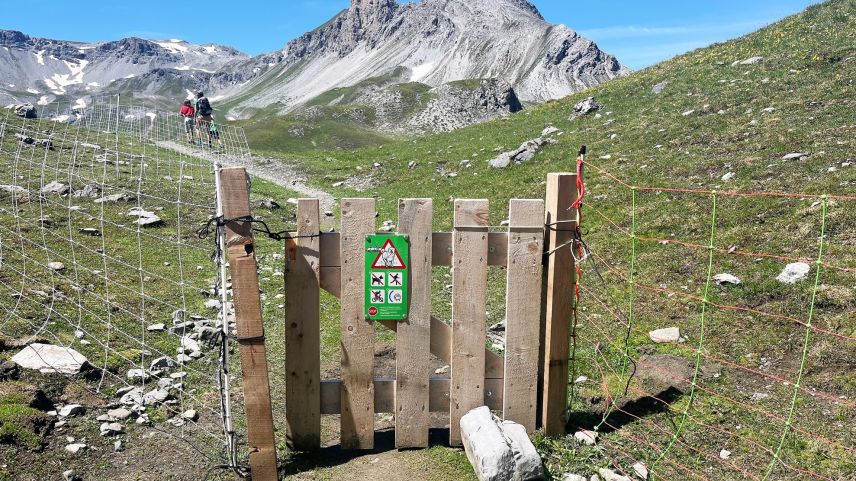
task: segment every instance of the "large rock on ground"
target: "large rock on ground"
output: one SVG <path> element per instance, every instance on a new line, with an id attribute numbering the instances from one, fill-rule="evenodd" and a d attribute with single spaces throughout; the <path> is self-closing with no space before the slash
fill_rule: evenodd
<path id="1" fill-rule="evenodd" d="M 460 421 L 462 439 L 466 454 L 480 481 L 524 481 L 543 479 L 543 467 L 540 458 L 522 426 L 509 421 L 503 422 L 493 416 L 487 407 L 483 406 L 470 411 Z"/>
<path id="2" fill-rule="evenodd" d="M 87 358 L 73 349 L 54 345 L 34 343 L 26 347 L 10 359 L 23 368 L 37 370 L 44 373 L 51 373 L 55 372 L 65 374 L 75 374 L 84 369 L 88 362 Z"/>

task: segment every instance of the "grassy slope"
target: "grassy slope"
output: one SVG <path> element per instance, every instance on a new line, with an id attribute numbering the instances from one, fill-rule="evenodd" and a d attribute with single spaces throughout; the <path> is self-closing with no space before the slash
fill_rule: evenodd
<path id="1" fill-rule="evenodd" d="M 574 96 L 531 109 L 506 121 L 496 121 L 447 134 L 386 144 L 381 148 L 289 154 L 270 152 L 297 161 L 339 196 L 363 195 L 331 184 L 358 174 L 372 171 L 382 219 L 394 219 L 398 197 L 486 197 L 492 201 L 491 217 L 494 225 L 506 217 L 508 198 L 543 196 L 546 172 L 571 170 L 578 146 L 589 145 L 592 163 L 634 184 L 713 189 L 852 194 L 856 171 L 841 164 L 853 161 L 853 100 L 856 47 L 856 1 L 834 0 L 746 37 L 697 51 Z M 817 256 L 821 209 L 812 198 L 719 198 L 715 246 L 811 259 Z M 805 330 L 794 323 L 714 308 L 705 313 L 704 354 L 787 379 L 797 378 Z M 754 445 L 710 432 L 700 424 L 714 422 L 775 450 L 785 424 L 714 395 L 697 395 L 682 437 L 715 457 L 722 447 L 734 451 L 734 465 L 763 477 L 771 455 Z M 719 304 L 736 304 L 806 320 L 813 295 L 812 281 L 786 287 L 773 280 L 786 262 L 715 254 L 712 273 L 731 272 L 744 279 L 741 287 L 711 290 L 710 298 Z M 673 353 L 692 359 L 702 334 L 700 303 L 637 290 L 630 352 L 635 358 L 645 352 Z M 609 369 L 622 370 L 623 323 L 598 307 L 592 296 L 607 299 L 607 290 L 618 299 L 611 303 L 627 312 L 630 298 L 626 283 L 603 266 L 606 286 L 589 272 L 579 372 L 611 386 L 613 396 L 622 382 Z M 710 238 L 711 197 L 639 191 L 635 218 L 639 235 L 677 239 L 706 245 Z M 603 219 L 631 229 L 631 192 L 590 168 L 586 234 L 593 249 L 625 275 L 629 270 L 631 241 Z M 638 241 L 636 275 L 639 282 L 701 297 L 707 280 L 707 252 Z M 836 396 L 853 393 L 853 341 L 813 332 L 810 339 L 804 385 Z M 813 321 L 815 326 L 846 337 L 856 335 L 852 273 L 823 271 Z M 720 377 L 706 381 L 708 389 L 746 404 L 756 391 L 771 394 L 756 406 L 786 417 L 794 388 L 739 369 L 725 369 Z M 788 463 L 839 479 L 854 468 L 853 454 L 807 435 L 788 435 L 781 455 Z M 794 419 L 798 427 L 852 447 L 854 409 L 798 395 Z M 828 204 L 826 263 L 853 268 L 856 263 L 853 233 L 856 221 L 851 202 L 833 200 Z M 628 461 L 618 453 L 618 448 L 652 465 L 670 437 L 645 422 L 635 422 L 620 434 L 610 434 L 607 454 L 626 469 Z M 497 148 L 508 150 L 537 135 L 548 124 L 564 130 L 558 145 L 547 147 L 530 162 L 503 170 L 492 170 L 485 164 Z M 657 468 L 679 480 L 687 476 L 671 462 L 736 480 L 740 472 L 677 443 Z M 583 471 L 614 461 L 608 456 L 562 443 L 543 443 L 555 473 L 568 468 Z M 679 325 L 689 338 L 688 345 L 649 347 L 648 329 Z M 591 94 L 605 105 L 600 118 L 567 119 L 574 103 Z M 656 412 L 649 418 L 671 433 L 689 399 L 687 395 L 676 400 L 674 414 Z M 451 204 L 436 203 L 436 228 L 450 228 Z M 583 387 L 577 410 L 602 393 L 600 386 Z M 782 155 L 800 151 L 813 154 L 803 161 L 782 162 Z M 755 65 L 731 66 L 732 62 L 758 55 L 765 58 Z M 652 94 L 651 86 L 663 81 L 671 82 L 662 94 Z M 602 342 L 608 365 L 592 347 L 596 340 Z M 737 175 L 729 184 L 719 180 L 728 171 Z M 446 297 L 437 296 L 438 309 L 445 310 Z M 471 169 L 459 167 L 463 159 L 473 160 Z M 458 172 L 453 179 L 438 172 Z"/>

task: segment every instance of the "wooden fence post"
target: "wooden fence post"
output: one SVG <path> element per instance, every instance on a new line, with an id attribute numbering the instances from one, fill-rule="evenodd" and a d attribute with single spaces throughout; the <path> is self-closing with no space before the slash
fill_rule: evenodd
<path id="1" fill-rule="evenodd" d="M 291 238 L 286 240 L 285 293 L 285 349 L 287 440 L 290 448 L 297 451 L 312 450 L 320 448 L 320 292 L 320 209 L 318 199 L 299 199 L 297 210 L 297 239 Z"/>
<path id="2" fill-rule="evenodd" d="M 375 222 L 376 212 L 374 199 L 341 199 L 342 227 L 340 248 L 342 261 L 341 280 L 341 347 L 342 351 L 341 428 L 340 438 L 342 448 L 368 450 L 374 448 L 374 347 L 375 329 L 373 323 L 365 318 L 364 306 L 365 264 L 365 236 L 375 233 Z"/>
<path id="3" fill-rule="evenodd" d="M 568 401 L 570 326 L 575 296 L 575 286 L 576 282 L 575 265 L 570 243 L 573 239 L 576 226 L 577 212 L 568 208 L 577 199 L 576 175 L 565 173 L 550 173 L 547 180 L 546 211 L 546 224 L 550 227 L 546 250 L 553 253 L 549 256 L 547 268 L 545 319 L 545 345 L 542 406 L 542 424 L 546 435 L 555 437 L 565 435 L 565 416 Z"/>
<path id="4" fill-rule="evenodd" d="M 395 448 L 428 448 L 430 422 L 429 399 L 430 356 L 429 347 L 431 316 L 432 259 L 432 226 L 433 204 L 432 199 L 404 199 L 399 201 L 399 231 L 410 236 L 410 314 L 407 320 L 397 325 L 396 346 L 395 420 Z"/>
<path id="5" fill-rule="evenodd" d="M 506 302 L 506 337 L 503 403 L 503 418 L 523 425 L 529 433 L 535 432 L 537 417 L 538 391 L 538 378 L 532 374 L 538 371 L 540 340 L 541 298 L 543 275 L 543 254 L 544 234 L 543 215 L 546 204 L 541 200 L 511 200 L 509 209 L 510 229 L 508 240 Z"/>
<path id="6" fill-rule="evenodd" d="M 488 260 L 489 205 L 487 200 L 456 200 L 454 209 L 453 251 L 452 255 L 453 283 L 450 408 L 450 445 L 459 447 L 462 443 L 460 419 L 471 410 L 484 405 L 486 316 Z"/>
<path id="7" fill-rule="evenodd" d="M 249 460 L 254 481 L 277 481 L 277 463 L 272 416 L 268 368 L 254 244 L 251 222 L 233 221 L 227 223 L 225 232 L 228 257 L 232 276 L 232 286 L 245 397 L 249 450 Z M 220 177 L 224 219 L 234 219 L 251 215 L 248 179 L 245 168 L 226 168 L 221 171 Z"/>

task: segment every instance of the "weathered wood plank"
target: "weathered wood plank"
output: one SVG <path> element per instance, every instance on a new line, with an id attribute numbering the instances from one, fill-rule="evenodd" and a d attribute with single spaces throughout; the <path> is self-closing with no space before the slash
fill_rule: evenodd
<path id="1" fill-rule="evenodd" d="M 293 450 L 320 449 L 320 264 L 319 253 L 320 237 L 310 237 L 320 235 L 320 208 L 318 199 L 302 199 L 298 201 L 296 238 L 286 239 L 285 266 L 285 349 L 287 442 Z"/>
<path id="2" fill-rule="evenodd" d="M 452 258 L 452 232 L 433 232 L 432 237 L 432 266 L 451 266 Z M 489 249 L 488 266 L 505 267 L 507 262 L 507 240 L 508 234 L 503 232 L 489 233 L 488 238 Z M 340 233 L 329 233 L 322 236 L 321 249 L 324 268 L 330 267 L 335 268 L 341 266 L 339 250 Z"/>
<path id="3" fill-rule="evenodd" d="M 396 449 L 428 447 L 430 422 L 429 409 L 430 347 L 424 340 L 430 338 L 432 275 L 432 241 L 433 201 L 429 199 L 405 199 L 399 201 L 399 233 L 409 235 L 410 249 L 410 275 L 409 290 L 410 308 L 409 317 L 406 321 L 398 324 L 396 332 L 395 436 Z"/>
<path id="4" fill-rule="evenodd" d="M 485 366 L 486 310 L 489 205 L 487 200 L 457 200 L 455 204 L 452 259 L 453 271 L 453 284 L 450 411 L 450 445 L 461 446 L 460 418 L 472 409 L 481 406 L 484 400 Z"/>
<path id="5" fill-rule="evenodd" d="M 375 411 L 380 414 L 395 413 L 395 380 L 391 378 L 375 378 L 374 383 L 374 393 Z M 431 378 L 428 383 L 429 387 L 429 411 L 435 413 L 443 413 L 448 412 L 450 403 L 449 392 L 451 380 L 447 378 Z M 321 414 L 328 415 L 340 414 L 341 406 L 341 380 L 321 380 Z M 502 379 L 485 379 L 485 391 L 484 404 L 492 410 L 498 411 L 502 409 Z"/>
<path id="6" fill-rule="evenodd" d="M 561 436 L 565 434 L 565 411 L 567 407 L 567 396 L 569 371 L 569 347 L 570 325 L 574 300 L 575 266 L 571 248 L 569 247 L 559 249 L 549 256 L 546 287 L 545 327 L 544 382 L 542 397 L 542 424 L 547 436 Z M 577 212 L 568 208 L 577 199 L 576 174 L 548 174 L 546 205 L 546 224 L 554 226 L 549 232 L 546 250 L 551 251 L 567 244 L 573 239 Z"/>
<path id="7" fill-rule="evenodd" d="M 534 373 L 538 372 L 540 331 L 544 226 L 542 221 L 545 205 L 543 200 L 511 200 L 510 205 L 510 230 L 508 238 L 508 264 L 506 294 L 506 335 L 503 418 L 519 423 L 531 434 L 536 428 L 538 398 L 537 394 L 538 380 Z"/>
<path id="8" fill-rule="evenodd" d="M 341 271 L 341 327 L 342 373 L 341 446 L 345 449 L 374 449 L 374 394 L 373 373 L 375 329 L 373 324 L 366 320 L 364 312 L 365 256 L 365 236 L 375 233 L 375 199 L 343 199 L 341 203 L 342 213 L 342 229 L 340 247 L 340 257 L 343 261 Z"/>
<path id="9" fill-rule="evenodd" d="M 277 468 L 266 350 L 256 262 L 251 224 L 245 221 L 231 221 L 226 226 L 227 253 L 232 275 L 232 288 L 242 373 L 247 424 L 247 438 L 249 446 L 249 460 L 255 480 L 277 481 Z M 242 168 L 229 168 L 220 171 L 220 191 L 222 195 L 223 216 L 227 219 L 237 219 L 251 215 L 247 172 Z"/>
<path id="10" fill-rule="evenodd" d="M 431 321 L 430 344 L 431 353 L 447 363 L 451 363 L 451 347 L 452 329 L 450 325 L 432 315 Z M 323 289 L 338 298 L 341 296 L 341 270 L 337 267 L 321 267 L 321 285 Z M 503 378 L 504 366 L 504 358 L 486 349 L 485 354 L 485 378 L 499 379 Z M 391 321 L 379 321 L 392 331 L 397 331 L 399 323 Z"/>

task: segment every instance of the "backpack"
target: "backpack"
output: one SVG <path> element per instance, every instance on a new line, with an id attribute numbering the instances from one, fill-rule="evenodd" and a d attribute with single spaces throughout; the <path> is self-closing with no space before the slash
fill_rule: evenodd
<path id="1" fill-rule="evenodd" d="M 204 97 L 197 100 L 197 110 L 199 115 L 204 116 L 209 116 L 213 114 L 213 110 L 207 97 Z"/>

